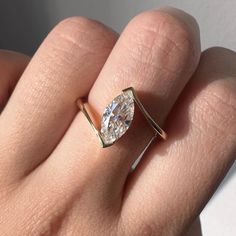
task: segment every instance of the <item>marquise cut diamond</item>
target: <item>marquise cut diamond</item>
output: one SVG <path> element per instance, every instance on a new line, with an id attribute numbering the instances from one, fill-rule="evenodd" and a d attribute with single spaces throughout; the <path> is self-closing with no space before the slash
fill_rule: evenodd
<path id="1" fill-rule="evenodd" d="M 130 91 L 126 91 L 116 97 L 105 109 L 104 113 L 103 114 L 101 125 L 101 130 L 100 132 L 105 143 L 109 145 L 113 143 L 118 139 L 127 131 L 131 124 L 133 119 L 134 113 L 134 100 L 132 95 Z"/>

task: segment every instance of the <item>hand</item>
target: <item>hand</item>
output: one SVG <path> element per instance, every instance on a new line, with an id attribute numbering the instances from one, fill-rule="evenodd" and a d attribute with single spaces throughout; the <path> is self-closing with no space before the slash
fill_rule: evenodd
<path id="1" fill-rule="evenodd" d="M 52 30 L 31 60 L 20 54 L 1 51 L 0 58 L 1 78 L 0 93 L 2 112 L 0 118 L 0 228 L 1 235 L 14 236 L 21 235 L 151 235 L 183 235 L 189 231 L 189 235 L 200 235 L 199 223 L 193 223 L 235 160 L 236 138 L 236 57 L 234 52 L 221 48 L 213 48 L 201 53 L 198 26 L 194 19 L 185 13 L 176 9 L 164 8 L 143 13 L 137 16 L 129 23 L 120 37 L 110 29 L 100 23 L 79 17 L 70 18 L 63 21 Z M 160 124 L 164 124 L 168 135 L 168 140 L 164 142 L 155 139 L 134 172 L 129 173 L 132 164 L 154 134 L 141 115 L 136 116 L 134 123 L 123 137 L 111 147 L 102 149 L 88 122 L 76 106 L 77 99 L 88 95 L 89 103 L 100 116 L 107 104 L 123 89 L 130 86 L 134 87 L 146 108 Z M 20 79 L 4 109 L 3 108 L 19 77 Z M 20 76 L 26 66 L 24 73 Z"/>

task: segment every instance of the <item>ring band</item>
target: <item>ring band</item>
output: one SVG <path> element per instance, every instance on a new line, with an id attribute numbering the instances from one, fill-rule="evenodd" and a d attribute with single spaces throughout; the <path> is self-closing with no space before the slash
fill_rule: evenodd
<path id="1" fill-rule="evenodd" d="M 97 125 L 88 106 L 88 103 L 83 103 L 82 99 L 78 99 L 78 106 L 85 116 L 95 132 L 103 148 L 113 145 L 121 136 L 123 136 L 130 126 L 132 122 L 134 114 L 134 104 L 136 104 L 148 122 L 155 132 L 155 136 L 159 135 L 159 136 L 165 140 L 167 139 L 167 135 L 165 131 L 157 124 L 144 107 L 138 97 L 133 87 L 130 87 L 123 90 L 122 89 L 122 93 L 112 100 L 112 101 L 105 109 L 103 114 L 100 129 Z"/>

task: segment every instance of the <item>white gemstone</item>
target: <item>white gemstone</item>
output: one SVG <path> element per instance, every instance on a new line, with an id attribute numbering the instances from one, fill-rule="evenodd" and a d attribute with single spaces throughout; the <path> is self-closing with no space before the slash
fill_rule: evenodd
<path id="1" fill-rule="evenodd" d="M 105 109 L 104 113 L 103 114 L 101 125 L 101 134 L 106 144 L 111 144 L 121 137 L 127 130 L 130 126 L 132 122 L 134 114 L 134 101 L 132 95 L 129 90 L 121 94 L 114 99 Z"/>

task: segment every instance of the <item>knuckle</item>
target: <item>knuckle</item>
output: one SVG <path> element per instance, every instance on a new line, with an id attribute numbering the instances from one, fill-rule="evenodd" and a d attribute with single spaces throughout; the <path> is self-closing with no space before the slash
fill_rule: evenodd
<path id="1" fill-rule="evenodd" d="M 196 51 L 195 45 L 197 45 L 195 34 L 192 31 L 191 27 L 187 26 L 181 19 L 163 11 L 158 10 L 156 11 L 148 11 L 140 14 L 133 18 L 128 26 L 129 30 L 133 37 L 129 37 L 128 48 L 130 48 L 136 58 L 138 57 L 140 61 L 149 64 L 149 66 L 153 64 L 152 61 L 158 61 L 159 66 L 161 64 L 162 69 L 177 73 L 179 69 L 183 68 L 180 63 L 192 63 L 198 60 L 197 49 Z M 139 46 L 135 47 L 129 46 L 134 44 Z"/>
<path id="2" fill-rule="evenodd" d="M 96 21 L 85 17 L 77 16 L 74 16 L 66 18 L 59 22 L 60 23 L 56 26 L 59 27 L 72 27 L 70 26 L 77 28 L 79 26 L 86 28 L 88 28 L 97 24 L 99 23 L 97 22 Z"/>
<path id="3" fill-rule="evenodd" d="M 190 35 L 190 30 L 184 23 L 181 19 L 176 17 L 170 13 L 164 12 L 166 11 L 156 10 L 150 10 L 152 11 L 147 11 L 140 14 L 133 18 L 132 22 L 135 24 L 139 25 L 140 27 L 155 31 L 156 32 L 160 31 L 164 29 L 165 30 L 167 30 L 162 27 L 166 26 L 167 27 L 171 27 L 171 29 L 176 29 L 182 37 L 189 37 Z"/>
<path id="4" fill-rule="evenodd" d="M 203 100 L 202 106 L 205 106 L 204 111 L 206 111 L 204 115 L 206 123 L 212 126 L 217 130 L 221 132 L 229 134 L 236 135 L 236 92 L 235 94 L 236 89 L 235 78 L 230 78 L 223 81 L 219 81 L 214 84 L 207 90 Z"/>
<path id="5" fill-rule="evenodd" d="M 221 47 L 211 47 L 202 52 L 202 54 L 201 58 L 202 62 L 201 65 L 204 65 L 203 71 L 207 70 L 208 72 L 210 69 L 211 74 L 217 72 L 219 76 L 220 75 L 223 74 L 224 76 L 228 74 L 229 73 L 235 77 L 236 77 L 236 74 L 234 73 L 236 64 L 235 62 L 236 57 L 236 53 L 233 51 L 229 49 Z M 225 70 L 226 60 L 228 69 L 227 71 Z"/>
<path id="6" fill-rule="evenodd" d="M 207 125 L 212 126 L 218 132 L 222 132 L 235 135 L 236 133 L 236 74 L 235 70 L 236 62 L 235 64 L 236 53 L 228 49 L 220 47 L 213 47 L 208 49 L 203 52 L 200 66 L 199 75 L 200 83 L 204 84 L 204 88 L 202 92 L 202 101 L 199 101 L 199 107 L 202 119 L 204 120 Z"/>
<path id="7" fill-rule="evenodd" d="M 101 50 L 106 52 L 106 48 L 110 50 L 114 43 L 116 38 L 116 34 L 112 31 L 107 29 L 104 25 L 94 20 L 83 17 L 71 17 L 61 21 L 52 31 L 50 35 L 52 39 L 54 46 L 61 50 L 65 51 L 69 49 L 69 51 L 80 50 L 91 53 L 95 53 L 97 52 L 101 53 Z"/>
<path id="8" fill-rule="evenodd" d="M 236 53 L 233 51 L 227 48 L 222 47 L 218 46 L 215 46 L 208 48 L 205 50 L 204 50 L 202 54 L 207 57 L 209 58 L 213 57 L 215 58 L 219 57 L 220 58 L 219 56 L 222 56 L 222 54 L 230 55 L 235 57 Z"/>

